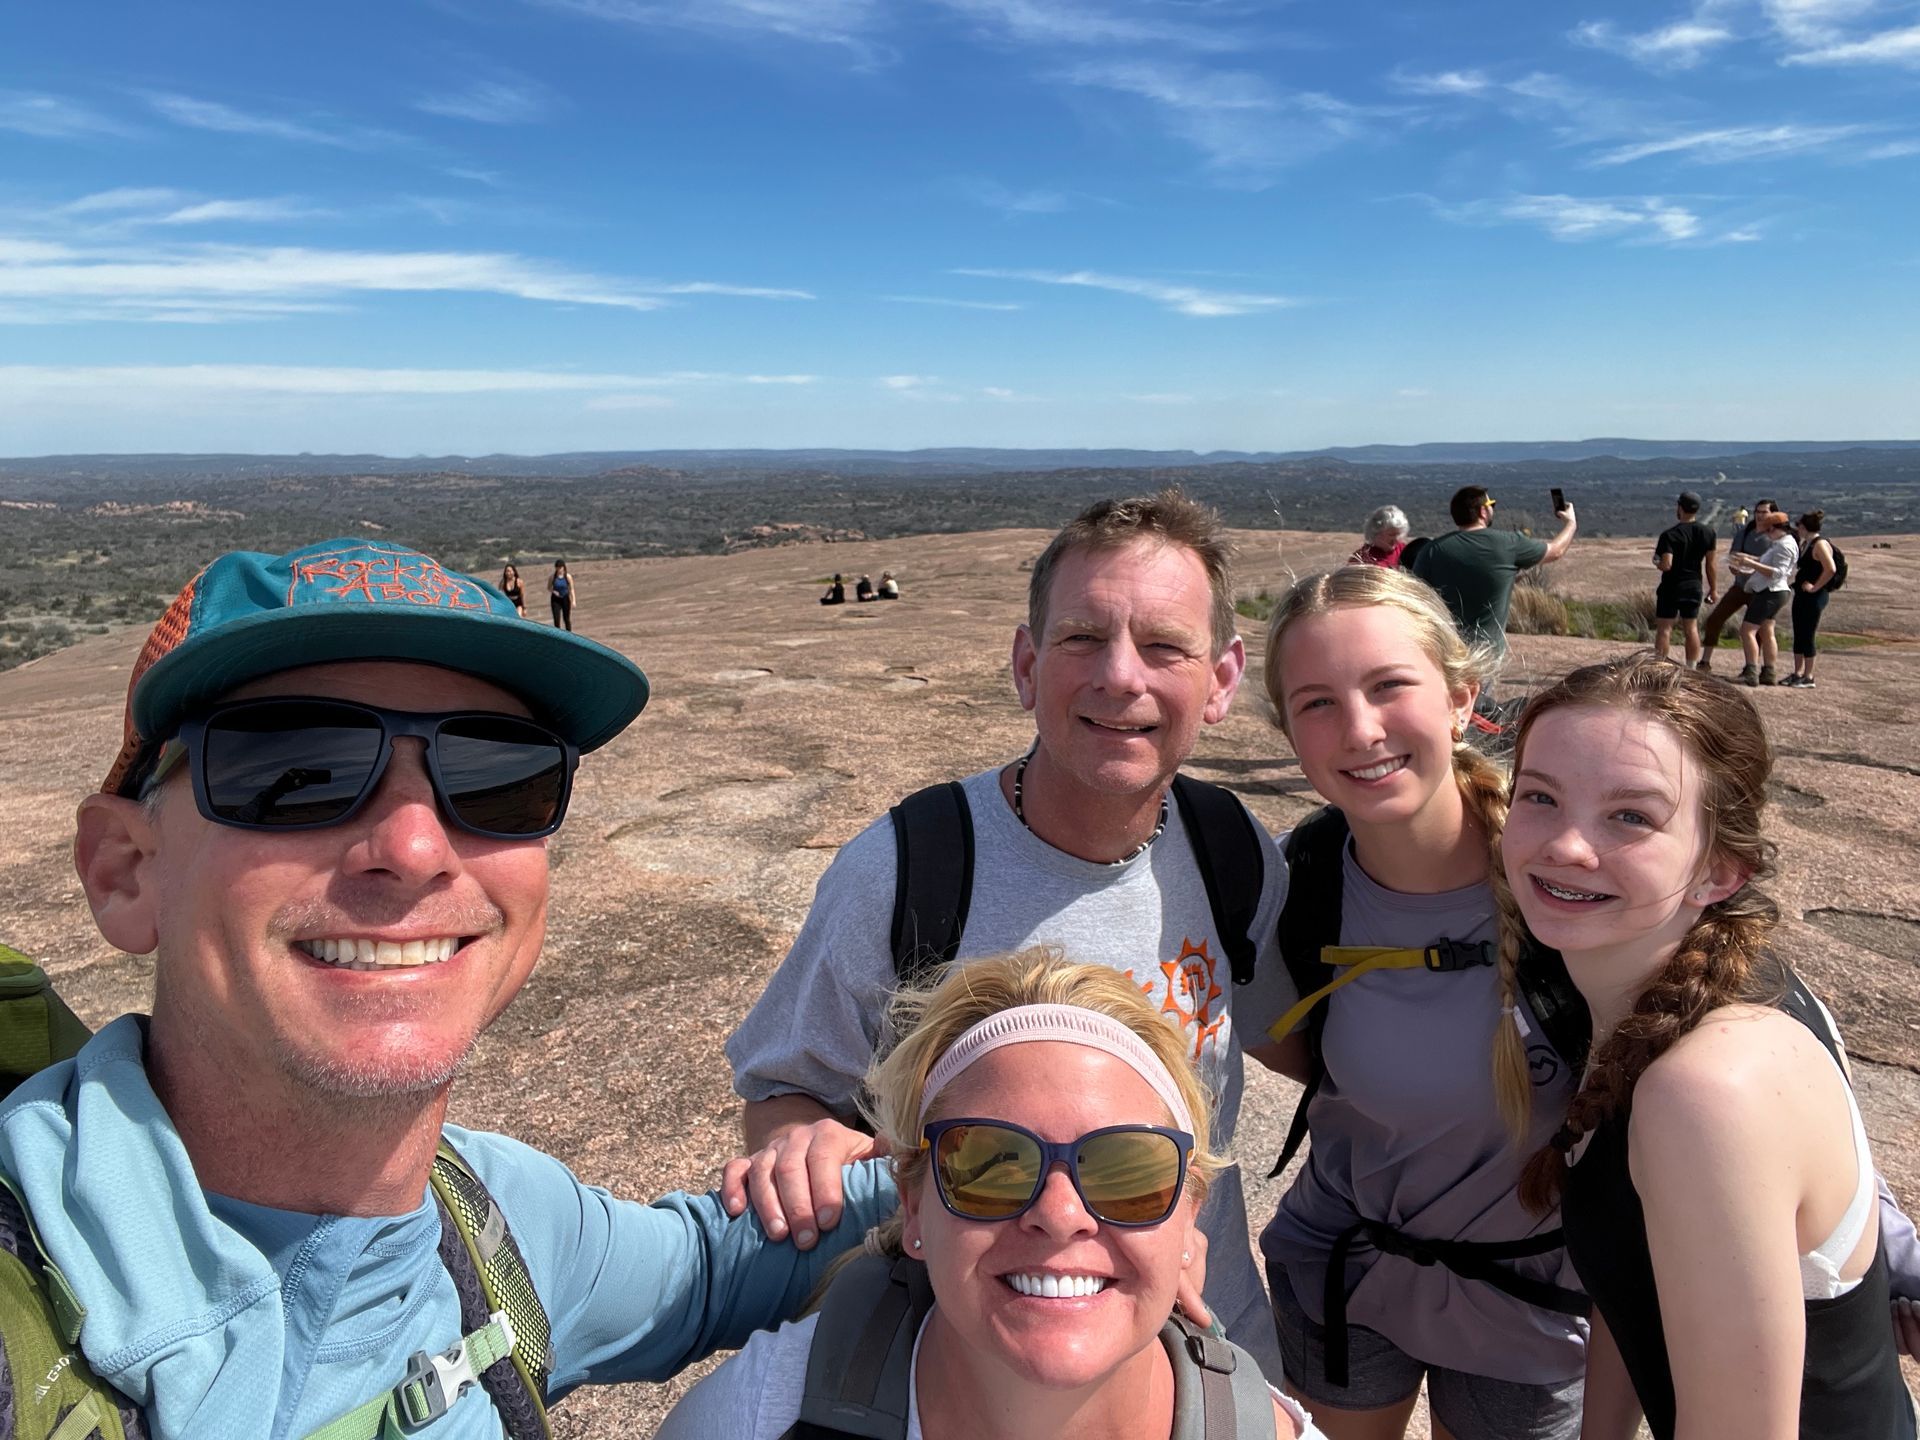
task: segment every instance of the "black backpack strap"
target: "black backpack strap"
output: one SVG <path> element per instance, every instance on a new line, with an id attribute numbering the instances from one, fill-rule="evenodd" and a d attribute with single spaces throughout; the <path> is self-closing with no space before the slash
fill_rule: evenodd
<path id="1" fill-rule="evenodd" d="M 1523 941 L 1516 977 L 1517 988 L 1543 1028 L 1547 1041 L 1575 1076 L 1584 1073 L 1591 1041 L 1591 1019 L 1586 1001 L 1572 982 L 1561 954 L 1528 936 Z"/>
<path id="2" fill-rule="evenodd" d="M 1183 775 L 1175 775 L 1171 788 L 1204 883 L 1216 929 L 1229 961 L 1234 984 L 1244 985 L 1252 980 L 1258 947 L 1251 933 L 1265 884 L 1266 853 L 1270 843 L 1237 796 L 1227 788 Z"/>
<path id="3" fill-rule="evenodd" d="M 462 1333 L 471 1334 L 486 1325 L 495 1309 L 505 1313 L 514 1328 L 515 1351 L 482 1371 L 478 1377 L 499 1415 L 508 1440 L 552 1440 L 545 1407 L 545 1391 L 552 1365 L 549 1321 L 504 1214 L 477 1175 L 443 1137 L 434 1165 L 429 1190 L 434 1198 L 441 1226 L 439 1255 L 454 1284 L 459 1301 Z"/>
<path id="4" fill-rule="evenodd" d="M 1282 955 L 1297 993 L 1304 998 L 1329 983 L 1335 970 L 1321 960 L 1322 949 L 1340 943 L 1345 849 L 1349 829 L 1342 812 L 1330 804 L 1315 811 L 1293 829 L 1284 845 L 1289 872 L 1287 896 L 1278 925 Z M 1325 1020 L 1325 1005 L 1310 1010 L 1306 1030 L 1311 1066 L 1309 1078 L 1289 1124 L 1286 1140 L 1269 1178 L 1281 1175 L 1308 1135 L 1308 1110 L 1324 1076 L 1320 1039 Z"/>
<path id="5" fill-rule="evenodd" d="M 910 1259 L 861 1254 L 839 1270 L 826 1291 L 813 1332 L 799 1417 L 781 1440 L 903 1440 L 908 1428 L 912 1356 L 916 1337 L 934 1301 L 924 1264 Z"/>
<path id="6" fill-rule="evenodd" d="M 904 983 L 952 961 L 957 951 L 968 915 L 974 868 L 974 835 L 970 809 L 961 782 L 949 782 L 925 788 L 908 796 L 890 810 L 896 844 L 896 890 L 890 937 L 895 974 Z"/>
<path id="7" fill-rule="evenodd" d="M 1257 1362 L 1248 1353 L 1175 1313 L 1162 1329 L 1160 1338 L 1171 1359 L 1175 1386 L 1174 1416 L 1170 1440 L 1270 1440 L 1277 1433 L 1272 1396 Z"/>

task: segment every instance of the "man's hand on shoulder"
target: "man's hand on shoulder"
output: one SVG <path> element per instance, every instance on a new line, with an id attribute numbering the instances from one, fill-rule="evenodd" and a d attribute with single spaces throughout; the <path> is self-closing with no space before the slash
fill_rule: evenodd
<path id="1" fill-rule="evenodd" d="M 739 1215 L 750 1202 L 770 1237 L 781 1240 L 791 1233 L 795 1246 L 805 1251 L 817 1243 L 819 1233 L 838 1225 L 843 1209 L 841 1170 L 847 1164 L 886 1154 L 884 1143 L 835 1119 L 809 1097 L 781 1096 L 758 1104 L 798 1110 L 781 1102 L 803 1101 L 820 1119 L 792 1119 L 766 1133 L 764 1144 L 752 1154 L 730 1161 L 723 1170 L 720 1200 L 729 1214 Z M 750 1104 L 747 1128 L 751 1144 L 756 1128 Z"/>

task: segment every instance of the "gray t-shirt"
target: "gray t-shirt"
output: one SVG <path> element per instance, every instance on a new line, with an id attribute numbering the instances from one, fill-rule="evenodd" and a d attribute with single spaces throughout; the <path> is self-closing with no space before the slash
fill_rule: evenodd
<path id="1" fill-rule="evenodd" d="M 1556 1227 L 1559 1216 L 1533 1217 L 1520 1204 L 1515 1190 L 1524 1162 L 1561 1124 L 1577 1081 L 1528 1013 L 1528 1050 L 1535 1087 L 1533 1130 L 1525 1150 L 1512 1146 L 1499 1112 L 1490 1065 L 1495 1026 L 1514 1022 L 1501 1012 L 1497 971 L 1491 966 L 1453 972 L 1373 971 L 1342 987 L 1329 998 L 1323 1041 L 1328 1074 L 1311 1104 L 1309 1157 L 1260 1240 L 1264 1255 L 1284 1268 L 1306 1314 L 1321 1322 L 1326 1269 L 1335 1236 L 1359 1219 L 1383 1221 L 1417 1238 L 1510 1241 Z M 1356 1242 L 1347 1269 L 1348 1322 L 1370 1328 L 1422 1362 L 1522 1384 L 1560 1383 L 1584 1373 L 1584 1322 L 1525 1304 L 1490 1285 L 1378 1252 Z M 1344 862 L 1341 944 L 1421 948 L 1444 937 L 1469 942 L 1496 939 L 1496 906 L 1486 882 L 1431 896 L 1390 891 L 1367 876 L 1348 845 Z M 1516 1273 L 1579 1288 L 1563 1249 L 1545 1256 L 1506 1262 Z"/>
<path id="2" fill-rule="evenodd" d="M 1238 996 L 1178 806 L 1170 805 L 1167 829 L 1143 854 L 1118 867 L 1081 860 L 1046 844 L 1017 821 L 999 789 L 997 768 L 964 780 L 977 842 L 972 895 L 959 960 L 1052 943 L 1077 960 L 1098 961 L 1129 972 L 1167 1018 L 1189 1038 L 1195 1063 L 1218 1101 L 1213 1130 L 1221 1151 L 1231 1143 L 1241 1098 L 1244 1070 L 1236 1029 L 1260 1036 L 1293 1002 L 1277 942 L 1277 919 L 1287 888 L 1284 860 L 1271 848 L 1252 934 L 1258 938 L 1257 983 Z M 813 1096 L 840 1114 L 850 1114 L 868 1065 L 881 1042 L 886 1002 L 896 982 L 889 943 L 897 872 L 892 820 L 885 815 L 847 843 L 821 878 L 806 922 L 785 960 L 726 1047 L 739 1095 L 752 1102 L 789 1092 Z M 1232 1339 L 1259 1357 L 1270 1378 L 1279 1379 L 1280 1366 L 1266 1297 L 1250 1250 L 1239 1170 L 1233 1166 L 1216 1179 L 1200 1219 L 1209 1239 L 1206 1297 Z M 1249 1013 L 1255 989 L 1262 1003 Z"/>

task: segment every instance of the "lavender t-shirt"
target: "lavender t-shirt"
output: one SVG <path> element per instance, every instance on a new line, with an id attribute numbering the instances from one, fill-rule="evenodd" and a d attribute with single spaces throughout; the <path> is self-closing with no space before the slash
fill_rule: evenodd
<path id="1" fill-rule="evenodd" d="M 1495 1026 L 1513 1021 L 1501 1013 L 1497 971 L 1491 966 L 1446 973 L 1416 970 L 1371 971 L 1332 994 L 1323 1035 L 1327 1074 L 1310 1108 L 1311 1146 L 1306 1162 L 1260 1241 L 1265 1256 L 1284 1268 L 1303 1310 L 1319 1322 L 1332 1242 L 1357 1219 L 1384 1221 L 1412 1236 L 1435 1239 L 1510 1241 L 1558 1226 L 1558 1215 L 1536 1218 L 1521 1207 L 1515 1189 L 1525 1158 L 1546 1142 L 1565 1115 L 1577 1078 L 1551 1049 L 1530 1013 L 1528 1047 L 1534 1085 L 1533 1133 L 1524 1151 L 1511 1145 L 1498 1109 L 1490 1065 Z M 1361 1239 L 1349 1254 L 1348 1323 L 1368 1327 L 1424 1363 L 1521 1383 L 1562 1383 L 1584 1372 L 1585 1322 L 1525 1304 L 1485 1283 L 1376 1252 Z M 1444 937 L 1468 942 L 1496 939 L 1495 898 L 1486 882 L 1429 896 L 1390 891 L 1365 874 L 1349 845 L 1345 854 L 1341 943 L 1419 948 Z M 1521 1274 L 1579 1288 L 1562 1250 L 1506 1264 Z"/>

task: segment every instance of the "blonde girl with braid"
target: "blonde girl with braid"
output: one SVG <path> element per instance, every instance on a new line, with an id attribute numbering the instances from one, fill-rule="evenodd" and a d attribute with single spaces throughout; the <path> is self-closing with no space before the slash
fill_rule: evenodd
<path id="1" fill-rule="evenodd" d="M 1464 742 L 1476 697 L 1491 676 L 1492 654 L 1463 642 L 1441 598 L 1403 571 L 1351 566 L 1296 582 L 1271 616 L 1264 676 L 1273 719 L 1290 741 L 1308 782 L 1343 816 L 1349 837 L 1329 866 L 1339 894 L 1338 944 L 1318 953 L 1340 983 L 1315 1002 L 1271 991 L 1292 986 L 1287 974 L 1262 969 L 1235 1005 L 1274 1022 L 1269 1041 L 1248 1052 L 1297 1079 L 1321 1077 L 1307 1104 L 1308 1157 L 1262 1237 L 1287 1383 L 1333 1440 L 1400 1440 L 1424 1381 L 1437 1440 L 1572 1440 L 1579 1434 L 1585 1327 L 1553 1221 L 1529 1214 L 1516 1195 L 1522 1157 L 1510 1144 L 1492 1079 L 1492 1046 L 1515 1006 L 1531 1021 L 1530 1134 L 1543 1145 L 1564 1114 L 1575 1076 L 1495 967 L 1498 910 L 1489 877 L 1491 845 L 1505 814 L 1506 773 Z M 1312 887 L 1292 835 L 1281 837 L 1298 887 Z"/>
<path id="2" fill-rule="evenodd" d="M 1522 1197 L 1539 1212 L 1560 1205 L 1570 1254 L 1596 1305 L 1587 1384 L 1586 1440 L 1628 1440 L 1644 1412 L 1655 1440 L 1789 1440 L 1793 1437 L 1905 1440 L 1916 1432 L 1890 1321 L 1889 1257 L 1868 1147 L 1830 1016 L 1768 948 L 1778 912 L 1756 883 L 1771 873 L 1773 853 L 1760 824 L 1773 757 L 1762 723 L 1744 696 L 1691 670 L 1643 654 L 1578 670 L 1532 700 L 1519 725 L 1511 810 L 1501 843 L 1501 889 L 1512 932 L 1557 949 L 1590 1010 L 1595 1048 L 1584 1081 L 1551 1145 L 1535 1149 L 1530 1125 Z M 1503 1031 L 1498 1070 L 1503 1094 L 1517 1112 L 1526 1084 L 1516 1036 Z"/>

